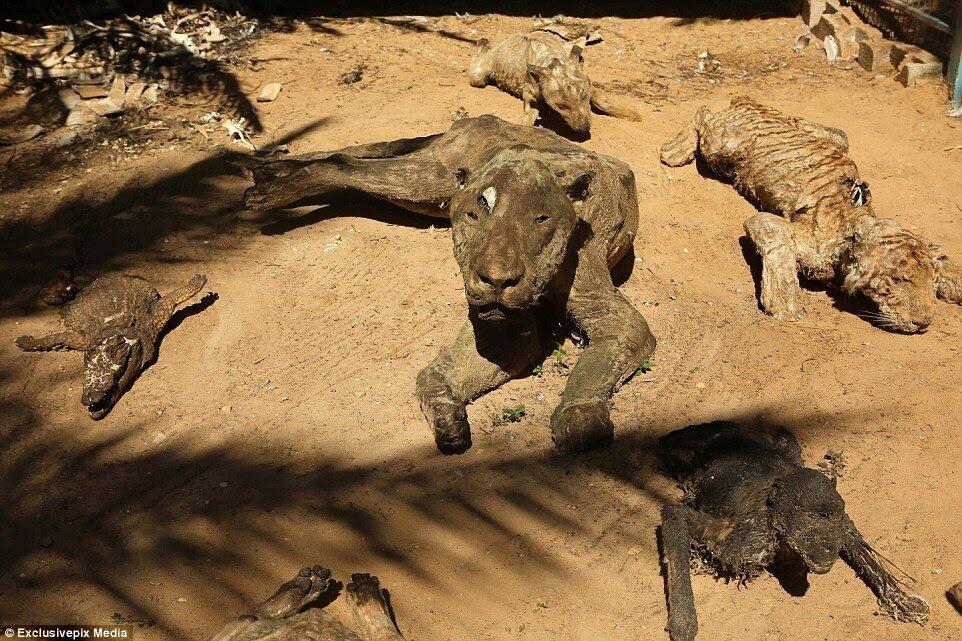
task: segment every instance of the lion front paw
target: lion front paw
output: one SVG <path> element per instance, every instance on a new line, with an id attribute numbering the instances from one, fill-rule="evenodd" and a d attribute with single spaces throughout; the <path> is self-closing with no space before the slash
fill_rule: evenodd
<path id="1" fill-rule="evenodd" d="M 432 425 L 438 450 L 445 455 L 461 454 L 467 451 L 472 445 L 470 428 L 467 417 L 465 405 L 454 401 L 435 401 L 426 413 Z"/>
<path id="2" fill-rule="evenodd" d="M 563 453 L 576 453 L 604 446 L 613 440 L 613 425 L 607 403 L 600 400 L 589 400 L 563 403 L 557 407 L 551 418 L 550 424 L 552 439 L 557 449 Z"/>

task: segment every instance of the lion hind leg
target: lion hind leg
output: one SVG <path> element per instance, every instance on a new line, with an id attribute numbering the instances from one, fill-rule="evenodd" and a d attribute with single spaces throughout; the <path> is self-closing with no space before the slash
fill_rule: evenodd
<path id="1" fill-rule="evenodd" d="M 363 574 L 355 573 L 346 588 L 348 605 L 352 613 L 356 629 L 364 641 L 399 641 L 403 638 L 397 628 L 392 617 L 386 593 L 380 586 L 378 578 L 369 574 Z"/>
<path id="2" fill-rule="evenodd" d="M 672 167 L 679 167 L 693 162 L 698 151 L 699 145 L 699 129 L 704 119 L 709 114 L 707 107 L 701 107 L 696 113 L 692 121 L 681 130 L 673 139 L 662 146 L 660 152 L 660 159 L 663 164 Z"/>
<path id="3" fill-rule="evenodd" d="M 745 230 L 761 257 L 763 270 L 761 280 L 760 303 L 764 311 L 775 318 L 793 320 L 798 318 L 800 290 L 798 275 L 798 262 L 797 249 L 790 222 L 771 213 L 762 212 L 750 218 L 744 224 Z"/>

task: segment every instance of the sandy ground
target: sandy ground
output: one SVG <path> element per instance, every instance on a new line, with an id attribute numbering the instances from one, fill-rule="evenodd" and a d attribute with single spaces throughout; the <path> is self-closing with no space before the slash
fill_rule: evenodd
<path id="1" fill-rule="evenodd" d="M 781 423 L 794 431 L 812 465 L 829 449 L 843 450 L 848 465 L 839 484 L 850 513 L 872 543 L 918 581 L 912 587 L 932 603 L 932 619 L 924 628 L 877 617 L 874 597 L 843 563 L 814 578 L 805 597 L 792 597 L 768 574 L 743 589 L 699 575 L 694 582 L 702 639 L 962 639 L 962 620 L 943 592 L 962 577 L 960 438 L 962 310 L 940 303 L 932 330 L 916 337 L 891 334 L 872 327 L 823 289 L 803 292 L 806 318 L 797 324 L 770 320 L 757 309 L 751 270 L 738 239 L 752 208 L 727 185 L 699 175 L 693 166 L 668 171 L 657 163 L 657 150 L 703 103 L 720 107 L 743 92 L 788 111 L 844 129 L 880 212 L 916 226 L 962 258 L 962 123 L 947 120 L 941 87 L 905 88 L 845 63 L 830 67 L 816 46 L 795 55 L 790 47 L 802 29 L 799 19 L 697 20 L 597 19 L 606 41 L 585 52 L 592 76 L 634 96 L 647 118 L 633 123 L 596 115 L 586 147 L 626 160 L 636 173 L 642 216 L 635 267 L 623 290 L 648 319 L 659 341 L 653 372 L 629 382 L 614 398 L 615 445 L 571 459 L 553 454 L 546 424 L 565 381 L 557 371 L 513 382 L 470 407 L 476 445 L 464 457 L 440 457 L 413 398 L 414 376 L 456 332 L 466 311 L 447 227 L 352 195 L 252 222 L 235 217 L 245 180 L 212 159 L 214 142 L 185 126 L 130 152 L 109 143 L 89 151 L 51 154 L 29 172 L 6 176 L 2 196 L 4 302 L 0 308 L 0 407 L 2 411 L 0 621 L 108 623 L 113 615 L 150 621 L 140 638 L 202 640 L 305 564 L 324 563 L 344 580 L 353 571 L 375 571 L 389 589 L 402 631 L 411 639 L 661 639 L 666 615 L 655 537 L 659 506 L 679 495 L 653 456 L 653 441 L 669 430 L 712 419 Z M 285 83 L 277 102 L 256 105 L 265 130 L 259 142 L 303 129 L 290 143 L 295 153 L 446 130 L 459 110 L 520 121 L 521 104 L 495 89 L 471 89 L 463 74 L 474 46 L 468 41 L 367 21 L 329 21 L 260 39 L 251 53 L 256 64 L 236 72 L 243 91 L 253 97 L 267 81 Z M 46 276 L 80 249 L 86 274 L 136 272 L 169 289 L 199 271 L 220 299 L 182 320 L 166 337 L 159 358 L 103 422 L 90 422 L 79 404 L 80 358 L 75 354 L 25 355 L 12 346 L 15 336 L 54 328 L 57 314 L 34 299 Z M 449 31 L 496 38 L 530 26 L 531 18 L 483 16 L 469 25 L 449 16 L 440 23 Z M 212 104 L 184 100 L 161 110 L 168 123 L 200 117 Z M 696 75 L 697 54 L 708 49 L 723 65 L 713 76 Z M 491 416 L 520 403 L 527 409 L 522 422 L 496 426 Z M 367 65 L 361 83 L 341 86 L 337 79 L 359 62 Z"/>

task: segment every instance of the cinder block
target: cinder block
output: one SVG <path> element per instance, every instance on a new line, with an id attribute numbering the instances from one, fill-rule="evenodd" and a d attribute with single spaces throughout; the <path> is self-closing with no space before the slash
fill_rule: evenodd
<path id="1" fill-rule="evenodd" d="M 942 76 L 942 63 L 907 62 L 903 62 L 898 74 L 897 78 L 900 83 L 907 87 L 919 84 L 929 84 L 941 82 Z"/>
<path id="2" fill-rule="evenodd" d="M 859 43 L 858 62 L 865 70 L 874 73 L 882 71 L 886 71 L 892 68 L 891 57 L 892 42 L 884 40 L 864 40 Z"/>

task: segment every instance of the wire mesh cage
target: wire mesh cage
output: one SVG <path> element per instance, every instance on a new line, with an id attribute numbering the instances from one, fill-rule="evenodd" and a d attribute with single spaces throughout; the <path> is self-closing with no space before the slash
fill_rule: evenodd
<path id="1" fill-rule="evenodd" d="M 921 47 L 945 59 L 949 57 L 952 41 L 951 33 L 930 24 L 918 16 L 912 9 L 936 18 L 946 25 L 955 26 L 959 4 L 959 0 L 902 0 L 890 3 L 885 0 L 849 0 L 848 4 L 869 24 L 881 30 L 887 37 Z"/>

